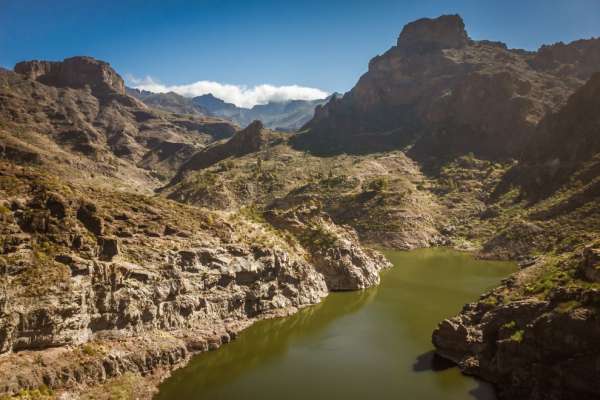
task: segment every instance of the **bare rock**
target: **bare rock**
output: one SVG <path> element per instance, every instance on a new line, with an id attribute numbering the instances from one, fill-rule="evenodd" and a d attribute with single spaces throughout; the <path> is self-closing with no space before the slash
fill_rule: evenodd
<path id="1" fill-rule="evenodd" d="M 444 15 L 434 19 L 424 18 L 408 24 L 404 27 L 398 39 L 398 47 L 405 53 L 416 53 L 449 48 L 460 48 L 466 46 L 469 42 L 469 38 L 466 32 L 464 23 L 462 19 L 459 15 Z"/>
<path id="2" fill-rule="evenodd" d="M 94 94 L 99 95 L 105 95 L 113 93 L 125 95 L 125 87 L 123 79 L 112 69 L 108 63 L 89 57 L 73 57 L 65 59 L 61 62 L 43 61 L 26 61 L 16 64 L 14 70 L 16 72 L 50 86 L 65 87 L 69 87 L 78 89 L 89 86 Z"/>
<path id="3" fill-rule="evenodd" d="M 600 246 L 592 244 L 584 248 L 583 255 L 583 260 L 580 264 L 580 268 L 587 279 L 593 282 L 600 282 Z"/>
<path id="4" fill-rule="evenodd" d="M 117 238 L 102 237 L 98 239 L 98 243 L 100 247 L 99 254 L 100 259 L 106 261 L 110 261 L 119 254 L 119 246 Z"/>
<path id="5" fill-rule="evenodd" d="M 95 235 L 98 236 L 102 235 L 103 231 L 103 222 L 101 218 L 97 215 L 97 210 L 96 205 L 90 202 L 84 202 L 79 208 L 77 212 L 77 219 L 91 232 Z"/>

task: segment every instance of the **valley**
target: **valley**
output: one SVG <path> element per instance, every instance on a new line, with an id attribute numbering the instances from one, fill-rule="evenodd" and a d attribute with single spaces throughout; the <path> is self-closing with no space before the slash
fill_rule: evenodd
<path id="1" fill-rule="evenodd" d="M 600 38 L 544 46 L 538 51 L 513 50 L 499 42 L 471 40 L 459 15 L 417 20 L 404 27 L 395 46 L 370 61 L 368 70 L 352 90 L 316 106 L 313 119 L 292 126 L 297 132 L 277 131 L 278 122 L 237 120 L 224 113 L 207 113 L 184 97 L 133 93 L 110 64 L 88 57 L 18 63 L 12 71 L 0 70 L 0 349 L 0 395 L 9 398 L 183 398 L 196 390 L 194 375 L 213 364 L 225 369 L 224 378 L 243 394 L 250 367 L 265 368 L 267 356 L 251 356 L 256 349 L 277 353 L 260 341 L 270 335 L 293 355 L 281 361 L 292 378 L 306 359 L 294 360 L 294 351 L 314 353 L 294 343 L 304 330 L 335 331 L 336 344 L 376 355 L 377 349 L 359 348 L 355 331 L 368 325 L 381 307 L 412 314 L 369 335 L 386 335 L 390 353 L 372 362 L 388 366 L 405 380 L 415 379 L 415 396 L 427 385 L 401 370 L 423 352 L 435 351 L 466 374 L 490 383 L 499 399 L 596 399 L 600 394 L 598 362 L 600 358 L 600 172 Z M 452 371 L 449 386 L 447 398 L 465 398 L 474 383 Z M 416 328 L 414 349 L 393 359 L 393 350 L 407 344 L 400 333 Z M 430 301 L 440 305 L 422 326 L 416 309 Z M 427 292 L 408 298 L 412 285 L 426 286 Z M 241 360 L 237 377 L 230 377 L 232 360 Z M 442 384 L 426 396 L 438 396 L 446 389 Z M 236 339 L 240 342 L 200 356 Z M 329 352 L 313 355 L 326 363 Z M 428 380 L 444 379 L 427 371 Z"/>

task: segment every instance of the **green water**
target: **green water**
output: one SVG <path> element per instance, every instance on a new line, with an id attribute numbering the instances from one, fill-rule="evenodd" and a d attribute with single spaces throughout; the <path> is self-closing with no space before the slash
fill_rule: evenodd
<path id="1" fill-rule="evenodd" d="M 429 399 L 494 399 L 493 392 L 488 386 L 461 375 L 457 369 L 436 361 L 432 356 L 431 333 L 439 321 L 458 312 L 464 303 L 474 300 L 484 291 L 494 286 L 516 268 L 510 263 L 477 261 L 465 254 L 443 249 L 427 249 L 410 252 L 390 252 L 386 254 L 396 267 L 382 273 L 382 281 L 379 287 L 360 292 L 333 293 L 321 304 L 306 309 L 288 318 L 259 322 L 245 331 L 234 341 L 215 351 L 199 355 L 162 384 L 157 399 L 181 400 L 192 399 L 263 399 Z"/>

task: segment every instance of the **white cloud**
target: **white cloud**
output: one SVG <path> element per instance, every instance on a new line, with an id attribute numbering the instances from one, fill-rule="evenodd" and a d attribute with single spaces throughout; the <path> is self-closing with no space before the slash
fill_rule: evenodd
<path id="1" fill-rule="evenodd" d="M 212 81 L 198 81 L 193 83 L 181 85 L 165 85 L 149 77 L 143 79 L 139 79 L 129 75 L 126 79 L 131 82 L 131 87 L 157 93 L 174 92 L 186 97 L 193 97 L 211 93 L 216 97 L 240 107 L 250 108 L 255 105 L 260 104 L 265 104 L 271 101 L 302 100 L 310 100 L 321 99 L 327 97 L 328 93 L 319 89 L 295 85 L 281 86 L 276 86 L 264 84 L 251 87 L 221 83 Z"/>

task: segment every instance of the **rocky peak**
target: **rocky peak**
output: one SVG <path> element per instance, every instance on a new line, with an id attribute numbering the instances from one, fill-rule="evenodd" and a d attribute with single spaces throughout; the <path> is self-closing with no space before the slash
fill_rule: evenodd
<path id="1" fill-rule="evenodd" d="M 186 163 L 182 165 L 178 174 L 170 184 L 174 184 L 180 181 L 184 173 L 191 170 L 197 170 L 206 168 L 219 162 L 229 157 L 239 157 L 254 152 L 259 151 L 269 140 L 269 131 L 265 129 L 261 121 L 256 120 L 247 126 L 247 127 L 237 132 L 227 141 L 205 149 L 197 153 L 189 159 Z"/>
<path id="2" fill-rule="evenodd" d="M 238 152 L 245 151 L 251 152 L 252 151 L 258 151 L 262 145 L 266 143 L 266 138 L 264 134 L 264 127 L 261 121 L 255 120 L 244 129 L 236 133 L 229 142 L 232 147 Z"/>
<path id="3" fill-rule="evenodd" d="M 57 62 L 53 61 L 41 61 L 37 60 L 20 62 L 15 65 L 14 71 L 49 86 L 62 87 L 67 87 L 79 89 L 89 86 L 95 96 L 101 96 L 116 93 L 116 94 L 125 95 L 125 85 L 123 79 L 112 69 L 108 63 L 89 57 L 84 57 L 78 56 L 65 59 Z"/>
<path id="4" fill-rule="evenodd" d="M 424 18 L 407 24 L 403 29 L 398 39 L 397 45 L 399 49 L 406 53 L 417 53 L 448 48 L 461 48 L 467 45 L 470 39 L 467 34 L 463 20 L 459 15 L 444 15 L 434 19 Z"/>

